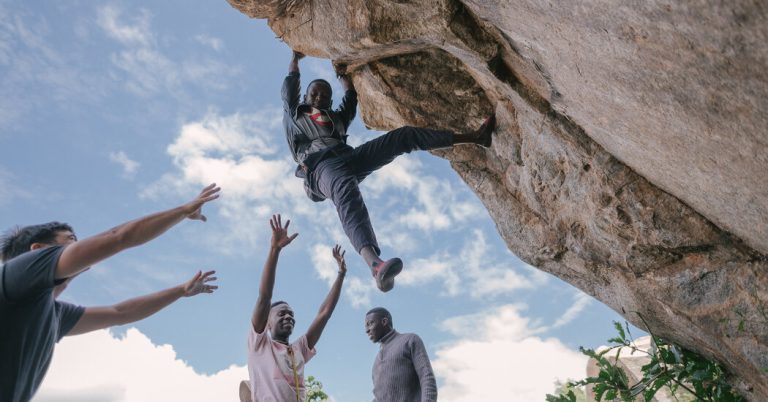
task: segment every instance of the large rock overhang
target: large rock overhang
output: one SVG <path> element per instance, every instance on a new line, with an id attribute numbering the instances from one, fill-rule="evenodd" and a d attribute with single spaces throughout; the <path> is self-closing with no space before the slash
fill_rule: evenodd
<path id="1" fill-rule="evenodd" d="M 608 2 L 468 1 L 342 0 L 327 2 L 303 0 L 229 0 L 233 6 L 253 18 L 267 18 L 274 32 L 291 47 L 310 55 L 349 63 L 359 96 L 362 118 L 367 126 L 383 130 L 411 124 L 464 131 L 477 125 L 488 112 L 495 111 L 500 125 L 490 150 L 468 145 L 440 152 L 484 203 L 511 251 L 530 264 L 559 277 L 599 299 L 640 327 L 723 362 L 736 377 L 739 389 L 752 400 L 768 399 L 768 258 L 768 61 L 768 18 L 765 5 L 752 1 L 714 2 Z"/>

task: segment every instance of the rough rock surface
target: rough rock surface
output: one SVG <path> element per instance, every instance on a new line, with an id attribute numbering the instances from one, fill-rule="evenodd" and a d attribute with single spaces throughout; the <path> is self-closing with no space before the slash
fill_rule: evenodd
<path id="1" fill-rule="evenodd" d="M 723 362 L 735 376 L 734 383 L 750 399 L 768 401 L 768 239 L 768 5 L 754 0 L 672 2 L 602 1 L 556 2 L 525 0 L 228 0 L 234 7 L 253 18 L 266 18 L 278 37 L 298 51 L 351 64 L 363 121 L 371 128 L 388 129 L 407 124 L 462 130 L 475 127 L 494 109 L 500 124 L 491 150 L 468 145 L 441 152 L 489 210 L 509 248 L 522 259 L 565 280 L 601 300 L 636 325 Z"/>

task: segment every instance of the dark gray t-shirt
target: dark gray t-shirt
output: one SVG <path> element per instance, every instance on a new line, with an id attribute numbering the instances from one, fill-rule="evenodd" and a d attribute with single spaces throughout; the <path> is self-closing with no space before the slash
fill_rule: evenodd
<path id="1" fill-rule="evenodd" d="M 54 300 L 53 288 L 58 283 L 55 279 L 55 269 L 64 246 L 55 246 L 31 251 L 9 260 L 0 267 L 0 402 L 26 402 L 30 400 L 41 383 L 50 363 L 55 343 L 71 330 L 83 314 L 85 308 Z"/>

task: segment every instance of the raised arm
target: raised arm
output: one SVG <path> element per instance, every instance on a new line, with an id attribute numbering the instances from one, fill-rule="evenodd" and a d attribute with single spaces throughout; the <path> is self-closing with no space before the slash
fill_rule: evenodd
<path id="1" fill-rule="evenodd" d="M 346 251 L 342 251 L 340 246 L 336 245 L 333 250 L 333 254 L 334 258 L 337 262 L 339 268 L 337 277 L 324 301 L 320 307 L 318 314 L 307 330 L 306 336 L 309 348 L 312 349 L 318 341 L 326 325 L 332 314 L 339 299 L 342 286 L 346 271 L 346 265 L 344 255 Z"/>
<path id="2" fill-rule="evenodd" d="M 288 69 L 289 73 L 298 73 L 300 72 L 299 67 L 299 61 L 306 56 L 302 53 L 294 50 L 292 53 L 292 58 L 289 64 L 289 68 Z"/>
<path id="3" fill-rule="evenodd" d="M 290 223 L 289 219 L 283 228 L 281 221 L 281 216 L 278 214 L 272 216 L 270 223 L 272 234 L 268 256 L 264 266 L 259 287 L 259 293 L 251 320 L 255 332 L 261 334 L 264 330 L 268 320 L 275 278 L 275 274 L 280 251 L 297 237 L 298 233 L 289 236 L 287 229 Z"/>
<path id="4" fill-rule="evenodd" d="M 300 78 L 299 61 L 306 56 L 302 53 L 293 50 L 293 55 L 288 67 L 288 74 L 285 78 L 281 90 L 281 95 L 283 102 L 285 111 L 291 113 L 298 106 L 300 97 Z"/>
<path id="5" fill-rule="evenodd" d="M 177 286 L 147 295 L 127 300 L 112 306 L 96 307 L 87 307 L 82 316 L 72 329 L 67 335 L 77 335 L 117 325 L 121 325 L 138 321 L 152 315 L 176 301 L 182 297 L 190 297 L 202 293 L 211 293 L 219 287 L 209 283 L 216 280 L 215 271 L 202 272 L 198 271 L 190 280 Z"/>
<path id="6" fill-rule="evenodd" d="M 357 95 L 350 77 L 347 73 L 347 64 L 335 63 L 333 65 L 338 79 L 344 91 L 344 95 L 340 106 L 336 112 L 341 116 L 346 128 L 348 128 L 351 122 L 354 118 L 356 114 L 357 104 Z"/>
<path id="7" fill-rule="evenodd" d="M 413 365 L 419 379 L 421 390 L 421 402 L 437 402 L 437 390 L 436 381 L 426 349 L 420 337 L 415 336 L 411 345 L 412 348 L 411 353 Z"/>
<path id="8" fill-rule="evenodd" d="M 186 218 L 197 220 L 206 221 L 206 217 L 202 213 L 202 205 L 218 198 L 220 189 L 214 183 L 203 189 L 197 197 L 191 201 L 178 207 L 146 216 L 123 224 L 102 233 L 71 244 L 64 249 L 58 261 L 54 276 L 58 279 L 71 277 L 97 263 L 126 249 L 143 244 L 155 238 Z"/>

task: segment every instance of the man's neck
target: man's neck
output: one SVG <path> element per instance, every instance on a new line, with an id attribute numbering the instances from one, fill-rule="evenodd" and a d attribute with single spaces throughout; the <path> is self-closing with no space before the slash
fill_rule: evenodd
<path id="1" fill-rule="evenodd" d="M 379 340 L 379 343 L 383 345 L 385 343 L 391 339 L 394 335 L 396 333 L 394 329 L 395 328 L 392 328 Z"/>
<path id="2" fill-rule="evenodd" d="M 288 346 L 289 344 L 288 336 L 283 337 L 273 336 L 273 338 L 272 339 L 277 342 L 285 345 Z"/>

